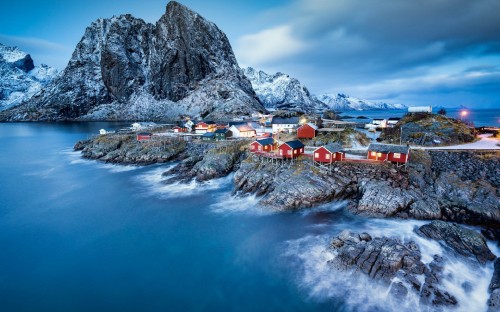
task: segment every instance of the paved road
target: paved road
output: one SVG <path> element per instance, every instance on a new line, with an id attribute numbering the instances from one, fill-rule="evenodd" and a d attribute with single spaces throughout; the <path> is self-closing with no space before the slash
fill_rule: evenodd
<path id="1" fill-rule="evenodd" d="M 417 149 L 431 149 L 443 150 L 447 149 L 454 150 L 500 150 L 500 146 L 496 145 L 500 143 L 500 139 L 496 138 L 493 138 L 491 134 L 485 134 L 479 136 L 481 140 L 471 143 L 463 144 L 450 146 L 436 147 L 411 147 Z"/>

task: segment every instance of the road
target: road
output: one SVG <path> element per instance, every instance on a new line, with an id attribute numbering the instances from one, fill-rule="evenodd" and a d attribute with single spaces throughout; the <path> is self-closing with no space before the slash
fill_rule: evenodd
<path id="1" fill-rule="evenodd" d="M 471 143 L 456 145 L 448 146 L 434 147 L 430 147 L 412 146 L 413 149 L 418 149 L 439 150 L 500 150 L 500 146 L 496 145 L 500 143 L 500 139 L 496 138 L 493 138 L 491 134 L 484 134 L 479 136 L 480 140 Z"/>

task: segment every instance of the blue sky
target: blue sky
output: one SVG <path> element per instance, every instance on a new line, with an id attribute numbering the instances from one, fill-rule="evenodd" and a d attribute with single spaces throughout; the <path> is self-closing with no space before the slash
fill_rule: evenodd
<path id="1" fill-rule="evenodd" d="M 496 16 L 500 10 L 500 0 L 428 0 L 412 1 L 390 0 L 315 0 L 221 1 L 181 0 L 180 2 L 217 24 L 227 35 L 233 47 L 240 66 L 250 66 L 272 73 L 281 71 L 297 78 L 307 86 L 312 93 L 346 93 L 355 97 L 412 105 L 428 105 L 486 107 L 500 107 L 500 19 Z M 19 1 L 3 0 L 0 15 L 0 42 L 7 45 L 15 45 L 31 54 L 37 64 L 42 63 L 63 69 L 84 32 L 85 27 L 98 18 L 128 13 L 153 23 L 163 14 L 167 1 L 152 0 L 146 1 L 129 0 Z"/>

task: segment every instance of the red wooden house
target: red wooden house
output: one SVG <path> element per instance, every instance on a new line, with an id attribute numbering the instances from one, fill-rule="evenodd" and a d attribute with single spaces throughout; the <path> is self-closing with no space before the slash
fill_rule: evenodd
<path id="1" fill-rule="evenodd" d="M 295 141 L 289 141 L 284 143 L 279 146 L 279 154 L 285 158 L 295 158 L 304 153 L 304 144 L 298 140 L 293 140 Z"/>
<path id="2" fill-rule="evenodd" d="M 173 131 L 176 133 L 188 132 L 188 128 L 187 127 L 175 126 L 174 128 L 173 126 Z"/>
<path id="3" fill-rule="evenodd" d="M 385 144 L 372 143 L 368 148 L 368 153 L 367 158 L 369 159 L 381 161 L 388 161 L 398 163 L 405 163 L 409 160 L 410 147 L 401 145 Z"/>
<path id="4" fill-rule="evenodd" d="M 311 139 L 315 137 L 316 136 L 316 132 L 318 128 L 317 126 L 311 123 L 306 123 L 298 128 L 297 131 L 297 138 L 304 138 Z"/>
<path id="5" fill-rule="evenodd" d="M 152 136 L 152 133 L 148 132 L 139 132 L 141 133 L 137 133 L 137 141 L 141 141 L 150 140 Z"/>
<path id="6" fill-rule="evenodd" d="M 331 163 L 335 161 L 342 161 L 345 157 L 345 152 L 342 151 L 342 146 L 338 143 L 334 143 L 324 146 L 320 147 L 315 150 L 313 158 L 315 162 L 326 163 Z"/>
<path id="7" fill-rule="evenodd" d="M 276 141 L 272 138 L 267 138 L 265 139 L 260 139 L 255 141 L 250 144 L 250 148 L 251 152 L 270 152 L 276 149 L 277 145 Z"/>

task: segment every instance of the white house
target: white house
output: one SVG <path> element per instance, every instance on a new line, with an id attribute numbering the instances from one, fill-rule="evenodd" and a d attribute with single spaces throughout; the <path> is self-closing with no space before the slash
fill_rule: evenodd
<path id="1" fill-rule="evenodd" d="M 100 135 L 104 135 L 108 133 L 107 132 L 105 129 L 100 129 L 99 131 Z"/>
<path id="2" fill-rule="evenodd" d="M 411 107 L 408 107 L 408 112 L 411 113 L 432 113 L 432 106 L 415 106 Z"/>
<path id="3" fill-rule="evenodd" d="M 297 128 L 299 124 L 299 117 L 287 117 L 289 118 L 278 117 L 274 116 L 271 122 L 273 133 L 281 132 L 283 131 L 287 132 L 291 132 Z"/>
<path id="4" fill-rule="evenodd" d="M 254 128 L 247 124 L 243 124 L 239 125 L 232 125 L 229 129 L 232 133 L 233 137 L 239 138 L 244 137 L 255 137 L 256 135 L 256 131 Z"/>

